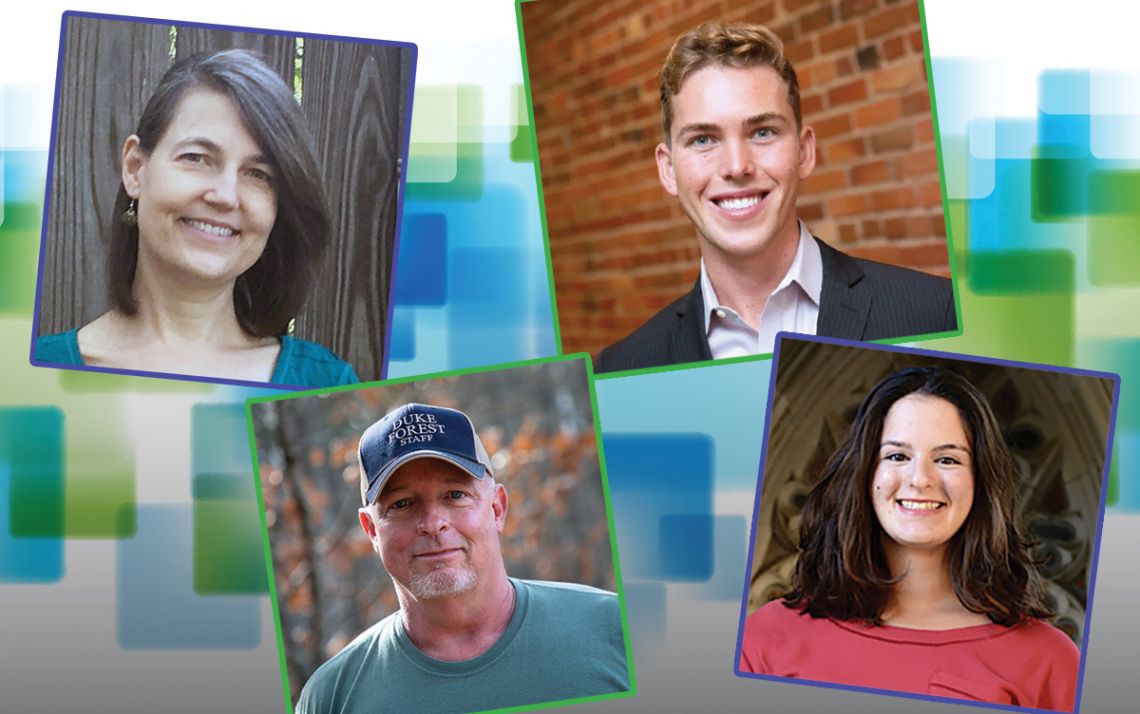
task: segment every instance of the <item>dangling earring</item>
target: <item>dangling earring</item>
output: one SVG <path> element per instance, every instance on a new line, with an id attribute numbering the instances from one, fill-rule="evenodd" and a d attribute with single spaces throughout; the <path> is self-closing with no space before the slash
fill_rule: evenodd
<path id="1" fill-rule="evenodd" d="M 122 214 L 122 222 L 128 227 L 133 227 L 137 225 L 137 199 L 132 199 Z"/>

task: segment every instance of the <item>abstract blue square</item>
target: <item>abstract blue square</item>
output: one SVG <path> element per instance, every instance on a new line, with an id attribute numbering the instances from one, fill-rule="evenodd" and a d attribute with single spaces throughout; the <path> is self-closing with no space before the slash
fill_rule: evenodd
<path id="1" fill-rule="evenodd" d="M 117 641 L 120 647 L 127 650 L 252 649 L 260 644 L 260 611 L 264 596 L 228 595 L 198 595 L 193 587 L 192 517 L 189 505 L 141 505 L 137 506 L 137 530 L 134 537 L 117 541 L 116 614 Z"/>
<path id="2" fill-rule="evenodd" d="M 244 407 L 244 403 L 205 403 L 193 405 L 191 413 L 191 474 L 231 474 L 244 476 L 252 483 L 252 462 Z"/>
<path id="3" fill-rule="evenodd" d="M 415 316 L 413 310 L 394 307 L 390 327 L 391 332 L 388 350 L 389 361 L 409 361 L 415 358 L 416 352 L 415 327 Z"/>
<path id="4" fill-rule="evenodd" d="M 670 581 L 706 578 L 712 571 L 710 536 L 704 533 L 694 542 L 695 547 L 685 549 L 683 558 L 662 557 L 666 546 L 662 541 L 663 521 L 667 517 L 691 525 L 711 518 L 712 510 L 714 441 L 709 435 L 698 433 L 642 434 L 604 434 L 603 444 L 623 574 L 632 579 Z M 690 520 L 677 520 L 681 516 L 688 516 Z"/>
<path id="5" fill-rule="evenodd" d="M 704 581 L 709 579 L 713 572 L 713 516 L 709 514 L 667 514 L 662 516 L 659 522 L 659 560 L 664 579 L 681 581 L 688 580 Z"/>
<path id="6" fill-rule="evenodd" d="M 395 304 L 403 306 L 440 306 L 447 302 L 448 269 L 447 262 L 447 217 L 441 213 L 410 213 L 405 217 L 398 250 L 394 297 Z"/>

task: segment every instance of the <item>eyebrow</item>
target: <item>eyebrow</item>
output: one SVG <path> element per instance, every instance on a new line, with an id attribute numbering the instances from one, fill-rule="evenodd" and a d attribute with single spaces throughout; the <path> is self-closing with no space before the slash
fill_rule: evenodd
<path id="1" fill-rule="evenodd" d="M 961 445 L 949 443 L 932 447 L 931 451 L 935 451 L 951 449 L 962 451 L 968 454 L 970 453 L 968 448 Z M 913 448 L 909 442 L 890 440 L 886 440 L 881 443 L 880 448 L 891 446 L 909 448 Z"/>
<path id="2" fill-rule="evenodd" d="M 784 123 L 789 123 L 789 118 L 778 112 L 765 112 L 745 119 L 741 124 L 748 126 L 765 123 L 779 122 Z"/>
<path id="3" fill-rule="evenodd" d="M 748 117 L 741 122 L 741 127 L 748 127 L 760 124 L 773 123 L 781 123 L 786 124 L 790 123 L 789 119 L 781 113 L 775 112 L 766 112 Z M 679 129 L 678 135 L 684 135 L 688 133 L 717 133 L 721 131 L 721 126 L 714 123 L 698 122 L 685 125 Z"/>
<path id="4" fill-rule="evenodd" d="M 189 137 L 176 142 L 174 146 L 175 150 L 195 145 L 200 146 L 208 151 L 215 153 L 225 153 L 223 148 L 216 142 L 208 138 L 199 136 L 197 137 Z M 263 164 L 270 167 L 272 163 L 263 153 L 259 153 L 246 158 L 248 162 Z"/>

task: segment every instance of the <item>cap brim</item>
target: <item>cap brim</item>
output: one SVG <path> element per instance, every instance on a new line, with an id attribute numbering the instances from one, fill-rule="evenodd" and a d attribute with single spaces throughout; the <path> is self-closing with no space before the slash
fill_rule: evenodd
<path id="1" fill-rule="evenodd" d="M 385 468 L 370 482 L 367 493 L 365 505 L 372 505 L 393 473 L 404 464 L 418 459 L 432 458 L 448 462 L 460 468 L 473 477 L 482 480 L 486 474 L 486 468 L 481 464 L 461 456 L 442 451 L 428 450 L 418 450 L 404 455 L 388 463 Z"/>

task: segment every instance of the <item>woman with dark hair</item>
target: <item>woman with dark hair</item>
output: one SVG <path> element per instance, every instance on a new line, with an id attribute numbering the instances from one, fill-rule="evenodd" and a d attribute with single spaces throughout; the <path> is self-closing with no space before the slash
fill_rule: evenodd
<path id="1" fill-rule="evenodd" d="M 329 219 L 316 160 L 300 109 L 286 83 L 255 55 L 239 49 L 192 56 L 171 66 L 151 97 L 135 132 L 125 140 L 108 259 L 111 310 L 81 328 L 36 340 L 35 361 L 155 371 L 314 387 L 358 382 L 354 369 L 321 345 L 290 337 L 286 332 L 310 291 L 330 235 Z"/>
<path id="2" fill-rule="evenodd" d="M 765 604 L 747 618 L 742 635 L 740 671 L 760 673 L 1030 707 L 1073 710 L 1080 652 L 1065 634 L 1044 621 L 1053 614 L 1029 550 L 1030 542 L 1018 524 L 1018 496 L 1014 463 L 986 398 L 966 378 L 942 368 L 907 368 L 884 377 L 863 399 L 848 433 L 809 494 L 804 507 L 794 587 L 783 599 Z"/>

